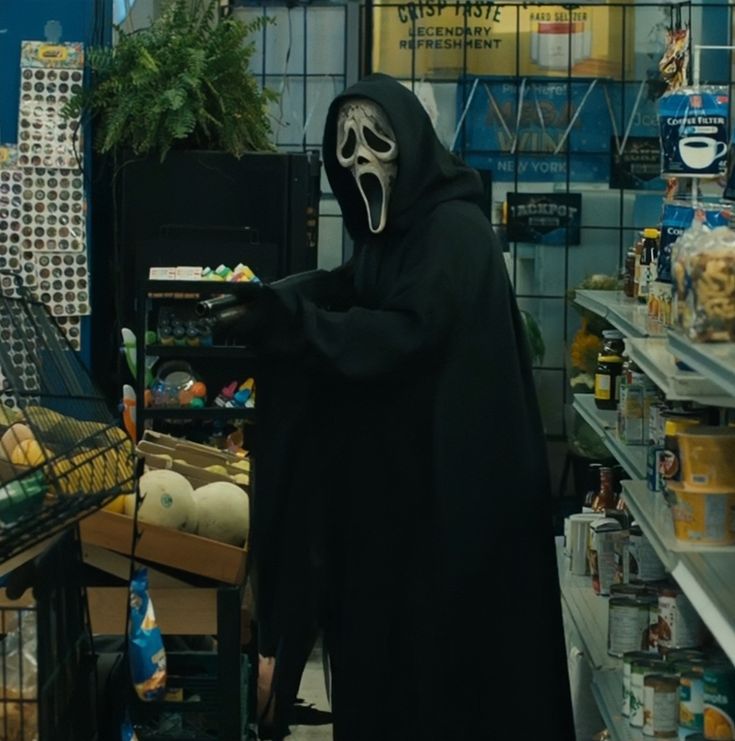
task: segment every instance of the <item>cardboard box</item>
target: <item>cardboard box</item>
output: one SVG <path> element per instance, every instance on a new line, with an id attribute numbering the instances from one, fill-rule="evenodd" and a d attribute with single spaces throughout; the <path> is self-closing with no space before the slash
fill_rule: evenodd
<path id="1" fill-rule="evenodd" d="M 225 451 L 151 431 L 147 431 L 137 447 L 137 451 L 145 460 L 147 469 L 168 469 L 178 472 L 188 479 L 194 488 L 218 481 L 225 481 L 242 486 L 250 494 L 250 461 Z M 218 466 L 218 471 L 206 470 L 213 466 Z"/>
<path id="2" fill-rule="evenodd" d="M 206 577 L 215 581 L 236 585 L 243 584 L 246 577 L 247 547 L 241 548 L 176 530 L 138 522 L 138 529 L 140 534 L 136 548 L 136 558 L 164 565 L 189 573 Z M 81 541 L 130 556 L 133 531 L 133 519 L 125 515 L 101 510 L 80 521 Z"/>

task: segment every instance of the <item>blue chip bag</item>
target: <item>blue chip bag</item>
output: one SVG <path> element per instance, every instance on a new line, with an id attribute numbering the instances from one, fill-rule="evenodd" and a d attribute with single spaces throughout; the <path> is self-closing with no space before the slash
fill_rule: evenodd
<path id="1" fill-rule="evenodd" d="M 121 741 L 138 741 L 138 738 L 129 720 L 126 719 L 123 723 L 121 729 Z"/>
<path id="2" fill-rule="evenodd" d="M 166 687 L 166 656 L 161 634 L 156 621 L 153 607 L 148 591 L 147 569 L 141 567 L 135 573 L 130 586 L 130 619 L 129 652 L 131 675 L 137 695 L 144 701 L 155 701 L 163 698 Z"/>

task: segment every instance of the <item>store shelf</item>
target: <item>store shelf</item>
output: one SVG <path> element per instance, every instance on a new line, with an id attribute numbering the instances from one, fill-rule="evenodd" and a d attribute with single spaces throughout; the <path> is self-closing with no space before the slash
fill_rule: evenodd
<path id="1" fill-rule="evenodd" d="M 681 334 L 669 331 L 668 338 L 670 350 L 676 358 L 682 361 L 711 381 L 728 394 L 735 396 L 735 343 L 693 343 Z"/>
<path id="2" fill-rule="evenodd" d="M 729 659 L 735 664 L 735 592 L 733 585 L 735 578 L 735 554 L 731 552 L 727 553 L 679 553 L 679 560 L 671 574 L 685 593 Z"/>
<path id="3" fill-rule="evenodd" d="M 697 372 L 680 370 L 677 366 L 666 339 L 662 337 L 654 338 L 626 338 L 625 344 L 628 355 L 657 386 L 670 401 L 688 400 L 712 406 L 735 407 L 735 397 L 724 394 L 721 388 L 708 378 Z"/>
<path id="4" fill-rule="evenodd" d="M 593 394 L 575 394 L 573 402 L 573 407 L 593 429 L 596 433 L 602 437 L 606 435 L 608 431 L 615 428 L 616 420 L 616 412 L 598 409 L 595 403 Z"/>
<path id="5" fill-rule="evenodd" d="M 568 559 L 563 555 L 561 543 L 557 544 L 557 560 L 562 597 L 581 640 L 583 649 L 593 669 L 613 669 L 619 666 L 619 661 L 607 653 L 608 598 L 594 594 L 590 576 L 578 576 L 570 573 Z"/>
<path id="6" fill-rule="evenodd" d="M 675 539 L 669 510 L 662 495 L 649 491 L 643 481 L 624 481 L 623 486 L 628 507 L 650 541 L 657 554 L 689 599 L 730 659 L 735 662 L 735 591 L 735 546 L 710 546 L 681 543 Z"/>
<path id="7" fill-rule="evenodd" d="M 639 729 L 631 728 L 626 717 L 622 716 L 622 669 L 599 671 L 594 672 L 591 687 L 592 693 L 597 703 L 602 718 L 613 741 L 637 741 L 643 737 Z"/>
<path id="8" fill-rule="evenodd" d="M 646 446 L 632 446 L 623 444 L 617 437 L 615 423 L 616 415 L 614 411 L 601 410 L 596 407 L 593 394 L 575 394 L 573 403 L 573 407 L 599 435 L 610 452 L 623 467 L 632 479 L 644 479 L 646 474 Z"/>
<path id="9" fill-rule="evenodd" d="M 169 280 L 148 280 L 146 284 L 146 290 L 148 294 L 170 294 L 174 295 L 183 294 L 197 294 L 201 293 L 214 294 L 228 294 L 247 293 L 251 296 L 253 290 L 252 283 L 246 282 L 229 282 L 209 280 L 189 280 L 185 281 Z"/>
<path id="10" fill-rule="evenodd" d="M 581 644 L 581 648 L 592 669 L 593 675 L 592 692 L 602 717 L 614 741 L 631 741 L 627 720 L 621 715 L 622 669 L 620 660 L 607 654 L 606 645 L 607 639 L 608 599 L 595 594 L 592 588 L 590 576 L 574 576 L 568 571 L 569 561 L 563 554 L 563 541 L 560 537 L 557 541 L 557 560 L 562 598 L 566 613 Z"/>
<path id="11" fill-rule="evenodd" d="M 648 489 L 646 481 L 634 480 L 622 481 L 625 501 L 634 518 L 643 530 L 659 558 L 670 573 L 676 562 L 676 556 L 673 549 L 675 543 L 672 520 L 668 506 L 661 492 L 653 492 Z"/>
<path id="12" fill-rule="evenodd" d="M 166 359 L 204 357 L 208 358 L 254 360 L 257 356 L 252 349 L 242 346 L 226 346 L 222 345 L 202 346 L 175 346 L 155 344 L 146 346 L 146 354 L 150 356 L 156 356 L 161 359 Z"/>
<path id="13" fill-rule="evenodd" d="M 186 419 L 195 420 L 225 418 L 255 419 L 255 409 L 249 408 L 205 407 L 207 408 L 174 408 L 170 409 L 162 408 L 146 408 L 143 412 L 142 417 L 152 419 Z"/>
<path id="14" fill-rule="evenodd" d="M 582 307 L 587 309 L 604 318 L 628 337 L 654 337 L 665 336 L 665 330 L 660 323 L 649 318 L 647 312 L 647 307 L 628 298 L 620 291 L 588 290 L 576 290 L 575 295 L 575 302 Z"/>

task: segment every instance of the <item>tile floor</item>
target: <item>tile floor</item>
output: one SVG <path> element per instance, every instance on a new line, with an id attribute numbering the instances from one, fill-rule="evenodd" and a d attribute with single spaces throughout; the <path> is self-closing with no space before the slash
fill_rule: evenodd
<path id="1" fill-rule="evenodd" d="M 312 703 L 317 710 L 329 711 L 329 704 L 326 691 L 321 648 L 318 643 L 312 654 L 303 674 L 299 693 L 299 697 L 308 705 Z M 289 741 L 332 741 L 332 725 L 323 725 L 321 726 L 292 726 Z"/>

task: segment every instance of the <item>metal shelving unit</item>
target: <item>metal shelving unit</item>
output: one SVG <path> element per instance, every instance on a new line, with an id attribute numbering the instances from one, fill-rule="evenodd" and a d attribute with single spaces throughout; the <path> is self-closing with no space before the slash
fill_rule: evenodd
<path id="1" fill-rule="evenodd" d="M 575 294 L 575 302 L 581 306 L 604 318 L 624 334 L 629 337 L 639 338 L 646 337 L 665 337 L 665 330 L 660 323 L 648 317 L 647 307 L 627 297 L 620 291 L 590 290 L 577 290 Z"/>
<path id="2" fill-rule="evenodd" d="M 657 554 L 684 591 L 731 660 L 735 661 L 735 592 L 733 588 L 735 577 L 735 546 L 718 546 L 692 545 L 678 542 L 675 538 L 670 513 L 662 495 L 648 490 L 644 481 L 624 481 L 623 485 L 628 506 L 651 542 Z"/>
<path id="3" fill-rule="evenodd" d="M 695 545 L 679 542 L 675 537 L 670 512 L 663 496 L 648 490 L 645 480 L 645 447 L 623 446 L 614 434 L 613 413 L 597 410 L 592 395 L 576 395 L 573 406 L 593 428 L 633 478 L 623 484 L 628 506 L 667 569 L 685 593 L 728 657 L 735 662 L 735 547 Z M 623 331 L 626 324 L 631 331 L 626 341 L 630 354 L 670 398 L 692 400 L 717 406 L 735 406 L 735 343 L 693 343 L 681 335 L 673 332 L 663 335 L 644 334 L 645 327 L 635 315 L 636 306 L 629 307 L 633 314 L 621 321 L 626 301 L 619 292 L 581 292 L 585 307 L 600 314 Z M 695 369 L 696 373 L 685 375 L 675 367 L 674 357 Z M 593 691 L 603 697 L 603 690 L 599 686 Z"/>
<path id="4" fill-rule="evenodd" d="M 626 338 L 626 349 L 630 357 L 661 390 L 669 401 L 687 400 L 707 405 L 727 407 L 735 407 L 735 397 L 725 394 L 718 385 L 701 373 L 681 370 L 677 367 L 665 337 L 656 337 L 654 338 Z M 733 363 L 735 363 L 735 353 L 733 353 Z"/>
<path id="5" fill-rule="evenodd" d="M 614 741 L 631 741 L 627 719 L 621 715 L 622 665 L 619 659 L 609 656 L 606 649 L 608 617 L 608 598 L 594 594 L 589 577 L 572 575 L 569 570 L 567 560 L 562 553 L 561 538 L 557 544 L 557 560 L 563 604 L 581 642 L 583 651 L 593 671 L 592 691 L 602 716 Z"/>
<path id="6" fill-rule="evenodd" d="M 673 355 L 709 379 L 729 395 L 735 396 L 735 343 L 693 343 L 681 334 L 674 332 L 668 332 L 668 339 L 669 347 Z"/>
<path id="7" fill-rule="evenodd" d="M 646 471 L 646 451 L 645 446 L 633 446 L 622 443 L 617 436 L 615 425 L 615 412 L 598 409 L 595 404 L 593 394 L 575 394 L 573 403 L 573 407 L 590 425 L 599 435 L 610 452 L 623 467 L 632 479 L 645 479 Z"/>

